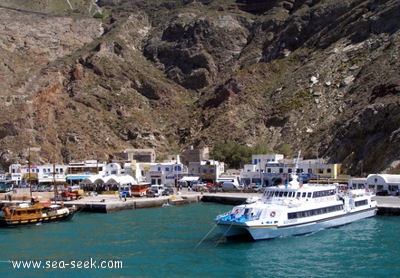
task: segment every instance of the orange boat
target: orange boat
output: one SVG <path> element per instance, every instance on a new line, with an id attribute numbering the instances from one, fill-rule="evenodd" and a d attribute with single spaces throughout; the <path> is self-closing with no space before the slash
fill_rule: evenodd
<path id="1" fill-rule="evenodd" d="M 32 203 L 3 203 L 2 208 L 0 212 L 0 227 L 9 227 L 35 224 L 62 221 L 68 220 L 72 219 L 76 211 L 75 207 L 68 208 L 63 206 L 63 204 L 59 204 L 51 205 L 48 203 L 30 202 Z"/>

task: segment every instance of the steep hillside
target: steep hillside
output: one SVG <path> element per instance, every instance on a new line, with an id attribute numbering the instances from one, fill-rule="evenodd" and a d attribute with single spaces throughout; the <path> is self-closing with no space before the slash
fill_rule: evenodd
<path id="1" fill-rule="evenodd" d="M 178 152 L 188 146 L 212 146 L 216 140 L 232 140 L 249 146 L 264 141 L 276 152 L 289 145 L 293 155 L 300 149 L 306 157 L 324 156 L 334 162 L 343 162 L 351 175 L 359 175 L 363 172 L 398 172 L 398 130 L 400 78 L 399 62 L 400 6 L 399 1 L 320 1 L 316 0 L 268 1 L 127 1 L 122 0 L 85 1 L 19 1 L 0 1 L 0 55 L 3 62 L 0 66 L 0 73 L 6 81 L 0 84 L 1 112 L 0 121 L 1 165 L 26 160 L 27 145 L 42 147 L 35 158 L 42 161 L 67 161 L 91 157 L 105 159 L 128 147 L 155 148 L 159 155 Z"/>

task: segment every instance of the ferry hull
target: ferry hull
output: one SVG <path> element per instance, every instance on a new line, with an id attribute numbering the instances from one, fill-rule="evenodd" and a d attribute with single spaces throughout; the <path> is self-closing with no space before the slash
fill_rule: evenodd
<path id="1" fill-rule="evenodd" d="M 371 208 L 371 209 L 344 214 L 338 217 L 295 225 L 285 226 L 257 225 L 250 225 L 246 223 L 222 222 L 217 222 L 222 233 L 227 237 L 236 237 L 250 235 L 255 240 L 272 239 L 272 238 L 302 235 L 316 232 L 320 230 L 344 225 L 366 218 L 372 217 L 376 215 L 377 208 Z"/>
<path id="2" fill-rule="evenodd" d="M 5 218 L 0 219 L 0 227 L 14 227 L 31 225 L 35 225 L 45 223 L 64 221 L 67 221 L 72 219 L 74 215 L 74 212 L 64 214 L 60 215 L 49 216 L 37 218 L 25 219 L 3 219 Z"/>

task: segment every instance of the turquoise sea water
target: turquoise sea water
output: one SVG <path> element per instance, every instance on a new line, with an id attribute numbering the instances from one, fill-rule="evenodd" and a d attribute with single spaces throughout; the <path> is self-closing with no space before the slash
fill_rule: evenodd
<path id="1" fill-rule="evenodd" d="M 400 277 L 400 217 L 378 216 L 341 227 L 322 231 L 308 235 L 253 242 L 249 241 L 226 241 L 213 223 L 213 218 L 218 214 L 228 210 L 231 206 L 208 203 L 193 204 L 193 205 L 122 211 L 110 214 L 79 213 L 71 222 L 58 223 L 21 228 L 0 230 L 1 245 L 0 254 L 0 277 Z M 36 260 L 41 262 L 40 269 L 15 269 L 9 260 Z M 122 269 L 100 269 L 86 268 L 104 261 L 110 265 L 118 261 L 122 262 Z M 78 268 L 79 260 L 83 264 Z"/>

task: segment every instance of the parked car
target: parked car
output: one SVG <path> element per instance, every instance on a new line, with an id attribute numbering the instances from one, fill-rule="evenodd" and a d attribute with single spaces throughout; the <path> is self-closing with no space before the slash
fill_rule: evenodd
<path id="1" fill-rule="evenodd" d="M 204 191 L 208 190 L 207 189 L 207 185 L 204 183 L 194 183 L 192 186 L 192 190 L 195 191 L 199 192 Z"/>
<path id="2" fill-rule="evenodd" d="M 150 191 L 154 192 L 154 195 L 153 193 L 149 193 L 150 197 L 156 197 L 161 196 L 162 192 L 163 194 L 164 189 L 165 189 L 163 185 L 159 184 L 154 184 L 150 186 Z M 146 196 L 148 196 L 147 193 L 146 191 Z"/>
<path id="3" fill-rule="evenodd" d="M 159 193 L 154 191 L 150 189 L 146 192 L 146 196 L 149 197 L 159 197 L 160 195 Z"/>
<path id="4" fill-rule="evenodd" d="M 174 194 L 174 190 L 171 188 L 167 188 L 163 190 L 162 195 L 163 196 L 167 196 L 172 195 Z"/>
<path id="5" fill-rule="evenodd" d="M 262 190 L 263 189 L 261 185 L 262 184 L 257 183 L 256 184 L 252 184 L 252 189 L 254 192 L 258 192 Z"/>
<path id="6" fill-rule="evenodd" d="M 90 191 L 88 194 L 88 195 L 93 197 L 98 195 L 99 194 L 95 191 Z"/>
<path id="7" fill-rule="evenodd" d="M 222 187 L 222 191 L 237 191 L 241 189 L 233 183 L 231 182 L 223 182 L 221 186 Z"/>

